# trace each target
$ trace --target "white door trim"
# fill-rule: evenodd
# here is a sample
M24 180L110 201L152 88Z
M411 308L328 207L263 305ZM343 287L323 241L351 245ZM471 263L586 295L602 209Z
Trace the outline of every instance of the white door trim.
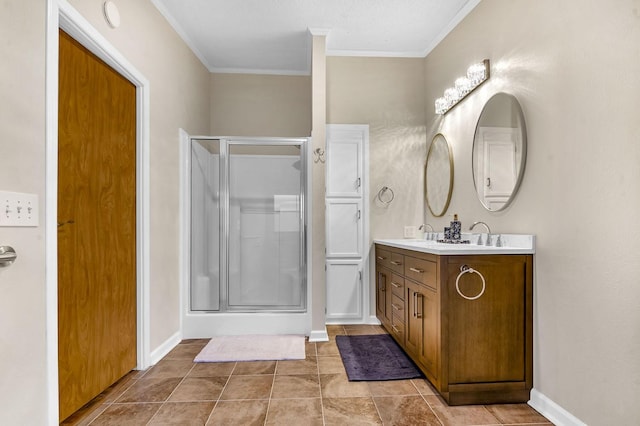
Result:
M136 258L137 280L137 369L148 369L150 359L149 244L149 112L150 108L149 81L121 54L78 12L65 0L47 0L46 53L45 118L46 168L45 202L46 298L46 355L47 377L47 414L48 424L57 425L59 416L58 375L57 258L58 120L59 39L58 30L62 29L136 86L137 121L136 126L136 217L137 249Z

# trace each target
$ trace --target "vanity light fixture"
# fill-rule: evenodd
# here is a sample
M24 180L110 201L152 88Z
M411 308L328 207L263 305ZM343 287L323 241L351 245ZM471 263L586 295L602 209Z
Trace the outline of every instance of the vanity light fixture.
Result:
M443 96L435 100L435 110L436 114L444 115L451 109L461 101L469 94L483 83L490 78L490 60L486 58L483 62L477 63L470 66L467 70L466 76L456 79L453 87L446 89Z

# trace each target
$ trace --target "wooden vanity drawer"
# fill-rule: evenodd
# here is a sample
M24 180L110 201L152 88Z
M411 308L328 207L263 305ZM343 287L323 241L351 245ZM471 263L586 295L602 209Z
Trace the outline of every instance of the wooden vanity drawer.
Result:
M398 297L402 300L404 300L404 291L405 285L403 277L392 273L391 275L391 279L390 283L393 295Z
M381 249L376 247L376 263L377 263L384 267L390 267L391 256L391 252L386 250Z
M403 324L405 323L404 316L404 300L394 294L392 297L392 305L391 303L394 319L394 323L397 321Z
M404 275L408 278L437 290L436 271L436 263L428 260L405 256L405 264Z
M391 252L391 259L389 263L389 268L393 271L403 275L404 271L405 256L401 254L397 253Z
M399 317L394 313L392 322L391 327L391 333L395 335L397 340L400 342L404 343L405 328L404 319L405 318L402 318L402 322Z

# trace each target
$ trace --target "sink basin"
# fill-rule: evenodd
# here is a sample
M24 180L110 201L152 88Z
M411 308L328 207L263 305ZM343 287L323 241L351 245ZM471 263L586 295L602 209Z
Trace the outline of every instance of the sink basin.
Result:
M523 234L492 234L492 241L495 245L499 235L501 246L498 247L494 246L480 245L472 243L477 241L480 236L482 241L487 241L487 234L462 234L462 240L471 240L471 244L452 244L440 242L433 240L409 239L377 239L373 242L394 247L434 254L441 255L459 255L482 254L531 254L535 253L535 236Z

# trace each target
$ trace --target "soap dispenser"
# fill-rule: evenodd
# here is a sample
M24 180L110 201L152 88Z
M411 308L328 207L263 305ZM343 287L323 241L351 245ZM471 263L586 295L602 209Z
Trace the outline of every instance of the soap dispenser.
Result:
M451 240L457 241L461 240L461 223L458 219L458 215L454 213L454 219L450 223Z

